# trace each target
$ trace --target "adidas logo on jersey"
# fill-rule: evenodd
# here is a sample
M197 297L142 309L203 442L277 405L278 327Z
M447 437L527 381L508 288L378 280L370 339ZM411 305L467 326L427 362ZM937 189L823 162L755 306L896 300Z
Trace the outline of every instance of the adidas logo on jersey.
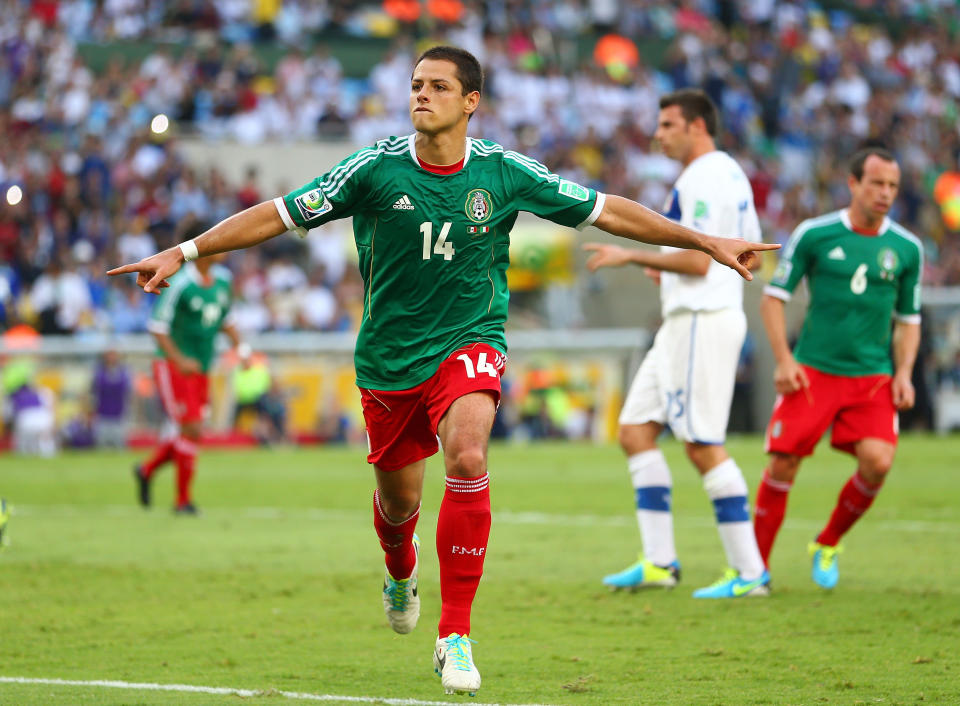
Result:
M394 203L392 208L396 210L407 210L411 211L415 209L414 205L413 205L408 196L405 194Z
M827 258L833 260L845 260L846 256L844 251L841 246L838 245L828 253Z

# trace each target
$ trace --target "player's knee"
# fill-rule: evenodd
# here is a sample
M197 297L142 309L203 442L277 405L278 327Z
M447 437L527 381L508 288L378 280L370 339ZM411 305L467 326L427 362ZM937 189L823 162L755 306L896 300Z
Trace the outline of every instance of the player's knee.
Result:
M181 425L181 435L186 438L192 441L198 441L201 434L201 428L199 424L190 422L192 423L185 423Z
M656 449L656 437L650 438L651 435L641 426L625 424L621 424L618 428L618 441L625 454L629 456L651 450Z
M777 481L792 483L799 469L800 461L800 457L791 455L775 453L771 455L770 462L767 468L767 472L770 478Z
M875 449L859 455L859 472L867 481L873 484L882 483L893 464L894 452L892 449Z
M449 475L462 478L472 478L482 476L486 471L486 456L483 449L480 445L470 445L455 451L448 455L447 469Z
M420 506L420 494L418 490L411 488L409 489L393 489L387 490L381 489L380 496L380 505L388 520L393 523L403 522L414 514Z

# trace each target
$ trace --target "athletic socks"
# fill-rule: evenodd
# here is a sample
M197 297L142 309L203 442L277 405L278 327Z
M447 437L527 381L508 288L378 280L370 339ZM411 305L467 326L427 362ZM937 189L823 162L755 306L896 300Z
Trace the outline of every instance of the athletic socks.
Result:
M471 608L482 574L491 521L489 489L489 474L476 478L446 477L446 487L437 522L436 543L439 562L441 597L441 615L439 625L439 637L445 637L453 633L469 635Z
M161 441L150 458L140 466L142 475L145 479L149 479L154 472L161 466L174 458L176 437Z
M183 436L179 436L174 443L174 453L177 466L177 506L182 506L191 503L190 488L195 471L197 447L195 442Z
M872 504L882 486L882 482L875 485L869 483L862 477L858 471L852 475L840 492L837 504L826 526L816 539L817 543L829 546L836 546L841 538L866 511Z
M742 579L749 581L759 578L766 569L758 549L749 516L746 482L740 469L732 458L728 458L702 476L705 491L713 503L719 534L730 566L739 572Z
M765 471L757 492L754 520L754 531L758 548L764 564L768 565L770 552L785 515L788 495L793 483L788 481L778 481L770 477L769 473Z
M416 554L413 543L413 538L420 512L420 507L408 518L398 523L392 522L384 512L381 504L379 490L375 490L373 499L374 511L374 527L384 552L386 567L391 577L398 580L406 579L412 574L416 561Z
M674 538L673 523L671 508L672 480L669 468L662 453L658 448L629 456L627 460L632 483L635 491L638 524L640 529L644 558L656 565L666 567L677 560Z

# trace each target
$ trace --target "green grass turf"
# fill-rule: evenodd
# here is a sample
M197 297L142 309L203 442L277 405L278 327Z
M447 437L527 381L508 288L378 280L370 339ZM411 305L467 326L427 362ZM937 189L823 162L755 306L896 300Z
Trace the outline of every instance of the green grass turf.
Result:
M685 579L674 592L609 593L599 578L632 562L639 548L631 491L620 450L612 446L573 445L495 446L490 451L494 521L485 575L473 611L474 656L484 679L478 702L577 704L753 704L960 703L960 571L959 438L906 437L893 473L872 510L846 539L839 587L827 594L810 582L806 544L824 522L853 466L849 458L822 447L801 471L772 561L775 594L767 600L694 601L689 592L718 578L724 563L709 503L679 444L663 445L673 469L677 540ZM444 696L430 664L439 607L433 534L443 486L439 462L430 460L419 532L425 548L420 576L423 612L418 630L404 637L388 629L381 607L382 558L371 523L372 476L359 448L202 452L195 490L202 518L171 516L172 474L168 468L155 482L155 509L145 512L135 506L130 453L67 454L47 461L0 456L0 491L15 508L9 529L11 543L0 556L0 676L119 680L390 698L471 701ZM0 683L0 704L95 703L122 704L295 703L275 694L249 697ZM753 493L765 460L759 438L741 438L730 443Z

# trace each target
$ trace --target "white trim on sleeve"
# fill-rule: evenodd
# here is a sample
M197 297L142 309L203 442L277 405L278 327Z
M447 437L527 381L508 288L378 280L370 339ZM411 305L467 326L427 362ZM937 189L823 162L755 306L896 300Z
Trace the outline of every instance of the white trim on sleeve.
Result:
M921 324L921 314L917 313L913 314L896 314L894 318L897 322L911 324Z
M596 194L596 198L594 208L585 220L576 227L577 230L582 230L588 226L593 224L599 217L603 209L605 202L605 193L597 191Z
M764 287L763 293L781 300L787 302L792 299L792 293L780 287L769 284Z
M289 213L282 197L275 197L273 202L284 224L288 230L293 232L301 238L306 237L308 231L306 228L296 225Z
M146 328L150 332L160 334L169 334L170 330L170 323L165 322L154 319L148 321Z

